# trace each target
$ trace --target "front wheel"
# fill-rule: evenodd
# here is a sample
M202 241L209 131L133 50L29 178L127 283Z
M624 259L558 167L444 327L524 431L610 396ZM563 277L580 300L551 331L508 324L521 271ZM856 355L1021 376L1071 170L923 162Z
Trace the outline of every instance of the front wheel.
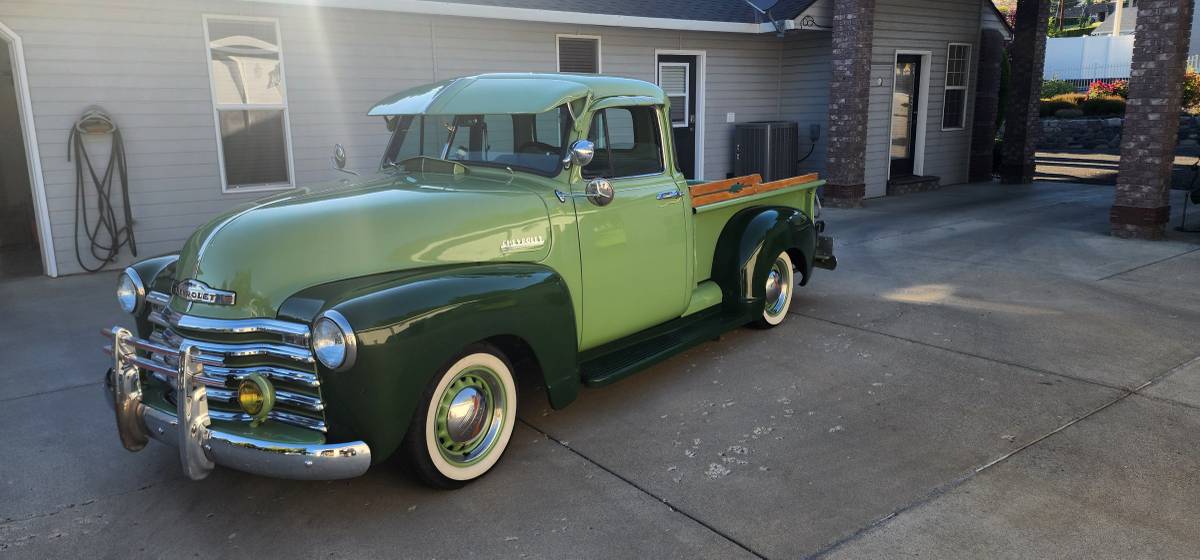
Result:
M767 275L763 303L762 317L751 324L757 328L772 328L784 322L790 307L795 285L793 261L787 251L783 251L777 257Z
M432 380L410 425L403 449L411 466L421 481L432 487L450 489L460 487L486 474L498 461L508 445L516 420L517 392L511 366L499 351L489 345L477 344L467 348L448 368Z

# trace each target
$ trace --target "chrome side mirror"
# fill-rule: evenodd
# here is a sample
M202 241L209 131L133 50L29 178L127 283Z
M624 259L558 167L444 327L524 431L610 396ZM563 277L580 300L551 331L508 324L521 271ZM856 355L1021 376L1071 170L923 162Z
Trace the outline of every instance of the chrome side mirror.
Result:
M344 148L341 144L335 144L334 149L334 153L331 159L333 167L336 170L355 175L359 174L345 169L347 158L346 152Z
M593 160L595 152L595 146L593 142L584 138L573 143L570 151L563 160L564 167L569 167L573 164L578 165L582 167L587 165Z
M593 179L586 184L585 193L590 202L597 206L602 207L606 206L614 200L615 196L615 192L610 182L606 179Z

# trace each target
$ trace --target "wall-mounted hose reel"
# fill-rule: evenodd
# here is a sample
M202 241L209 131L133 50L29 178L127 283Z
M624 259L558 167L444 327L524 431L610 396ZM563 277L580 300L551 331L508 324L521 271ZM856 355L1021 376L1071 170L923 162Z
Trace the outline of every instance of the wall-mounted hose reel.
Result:
M75 162L76 190L76 204L74 230L76 259L81 268L90 272L95 272L117 261L121 247L127 245L133 256L137 255L129 197L127 165L121 131L110 115L99 106L89 106L73 125L69 134L67 159ZM87 151L85 137L106 136L112 138L109 158L102 175L98 174ZM80 245L81 224L89 244L89 251L96 264L85 264ZM123 213L119 216L113 202L114 184L119 186ZM95 197L95 221L90 217L87 204L89 195Z

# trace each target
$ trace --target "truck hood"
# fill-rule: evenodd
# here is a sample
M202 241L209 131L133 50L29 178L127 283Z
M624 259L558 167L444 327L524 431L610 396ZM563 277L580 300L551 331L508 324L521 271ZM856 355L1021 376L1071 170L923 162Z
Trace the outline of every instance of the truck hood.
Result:
M216 318L274 317L283 301L301 289L333 281L405 269L450 264L499 261L519 262L540 261L548 255L552 239L545 201L516 176L500 181L472 175L383 173L351 184L345 181L299 189L237 208L200 228L186 242L175 270L176 285L184 281L192 289L233 292L233 304L212 304L172 297L171 308L178 312Z

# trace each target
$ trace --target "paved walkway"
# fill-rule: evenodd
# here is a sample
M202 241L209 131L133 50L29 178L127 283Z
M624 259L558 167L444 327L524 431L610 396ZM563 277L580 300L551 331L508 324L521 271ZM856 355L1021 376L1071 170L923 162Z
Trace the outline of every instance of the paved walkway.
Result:
M0 282L0 458L0 557L182 557L627 558L970 557L1191 558L1200 550L1200 449L1195 442L1200 429L1200 237L1177 234L1168 242L1121 241L1105 235L1112 188L1064 184L1024 186L974 185L868 203L867 209L828 211L829 230L840 237L840 270L821 272L798 295L789 322L770 332L739 330L611 387L587 391L568 410L553 412L534 391L526 391L512 448L495 472L455 493L426 490L389 464L351 481L309 483L269 480L220 469L202 483L182 479L174 450L155 443L137 455L121 450L97 381L106 365L96 328L121 319L112 300L113 275Z

